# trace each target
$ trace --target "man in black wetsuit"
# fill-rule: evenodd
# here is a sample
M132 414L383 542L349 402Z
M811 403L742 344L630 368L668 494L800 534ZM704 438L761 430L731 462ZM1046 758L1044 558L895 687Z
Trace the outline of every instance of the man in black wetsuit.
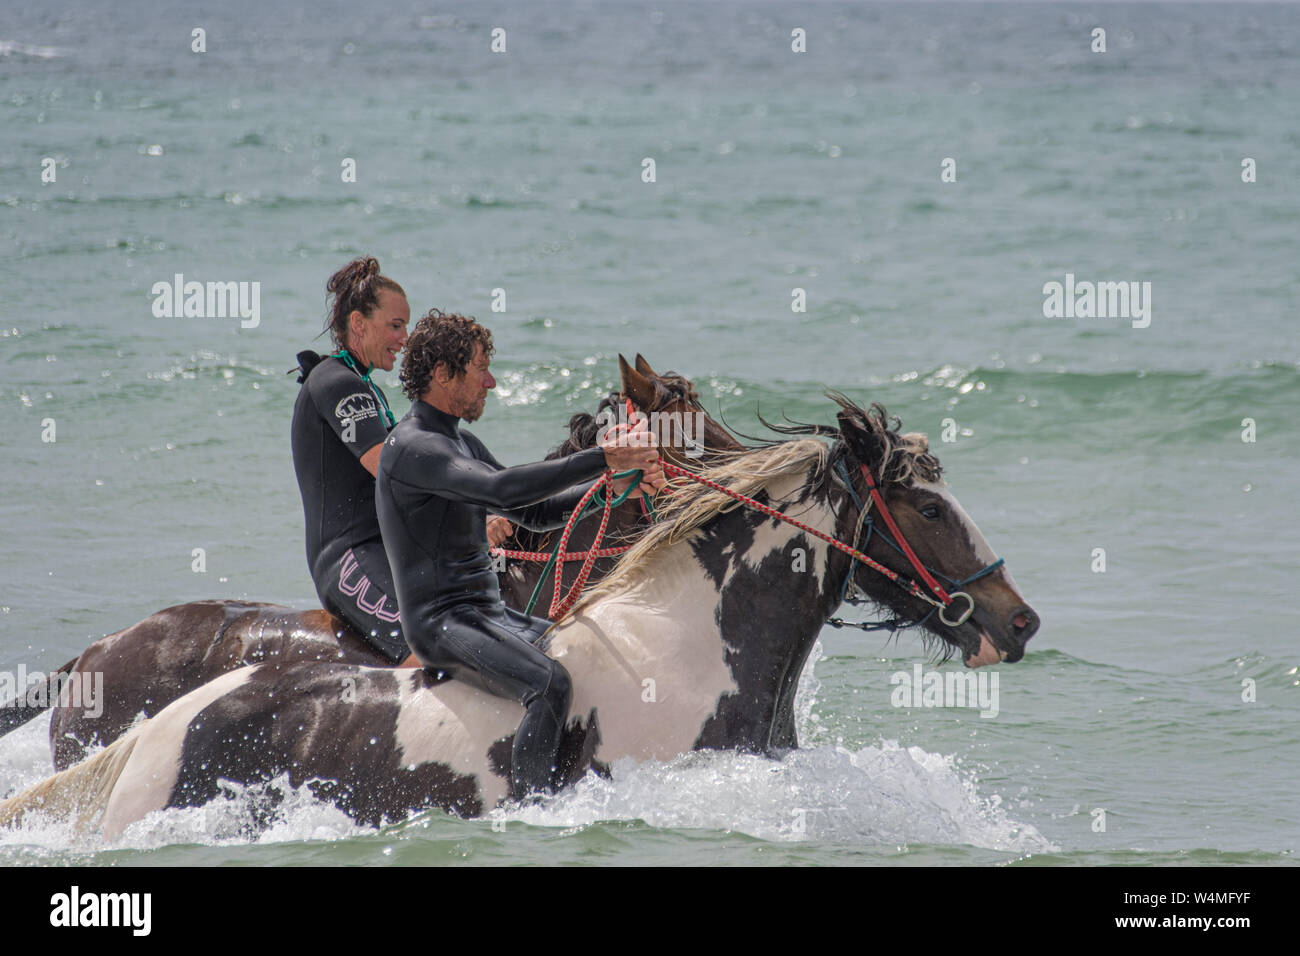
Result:
M483 413L487 391L496 384L488 369L492 346L491 333L471 319L430 310L409 337L400 379L413 407L383 443L376 487L376 506L389 562L394 574L404 633L414 654L424 667L476 684L493 694L521 701L526 710L513 747L511 790L515 799L552 787L556 756L572 693L568 673L534 645L552 622L524 615L503 605L489 554L485 523L486 508L535 531L561 527L593 481L606 470L642 469L642 489L652 493L665 485L653 437L645 425L612 429L601 446L552 460L505 468L473 434L458 427L461 419L472 422ZM629 479L615 486L617 494Z

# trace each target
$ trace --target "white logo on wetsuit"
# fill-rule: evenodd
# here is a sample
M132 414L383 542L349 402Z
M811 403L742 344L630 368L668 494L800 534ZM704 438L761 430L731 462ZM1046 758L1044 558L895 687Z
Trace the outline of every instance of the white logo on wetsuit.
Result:
M365 393L354 393L339 401L336 406L334 413L341 422L346 423L350 421L356 423L372 417L377 417L378 413L372 396Z

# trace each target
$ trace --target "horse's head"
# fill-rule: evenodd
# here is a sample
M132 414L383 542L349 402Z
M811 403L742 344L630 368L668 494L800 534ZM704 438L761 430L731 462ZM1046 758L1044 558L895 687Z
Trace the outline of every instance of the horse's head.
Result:
M837 416L843 452L841 461L858 497L867 506L867 520L857 545L872 531L864 553L904 578L917 582L922 592L934 597L905 554L889 542L893 537L871 496L861 465L869 469L901 534L917 557L947 593L965 592L974 604L968 619L954 625L945 621L959 621L968 605L960 596L942 613L861 562L854 569L854 583L873 601L892 610L902 619L922 622L925 629L948 644L949 654L959 650L967 667L1022 659L1027 642L1039 628L1040 618L1020 594L1005 564L987 571L998 561L988 543L942 479L941 467L922 433L900 434L878 403L865 411L842 395L831 393L841 409Z
M681 375L670 371L661 375L655 372L638 352L633 368L620 353L619 364L622 381L622 397L630 399L635 409L650 414L650 428L655 432L663 457L674 464L686 466L693 461L697 464L709 452L745 450L743 446L725 429L710 417L701 405L693 383Z
M679 374L670 371L662 375L655 373L639 353L634 368L620 354L619 359L622 381L622 392L612 392L600 401L595 415L583 412L573 415L569 422L569 438L546 455L549 460L595 446L607 428L626 419L625 400L631 400L635 410L651 415L651 427L656 433L664 458L680 465L693 461L697 464L719 451L746 450L728 431L711 418L701 405L693 383Z

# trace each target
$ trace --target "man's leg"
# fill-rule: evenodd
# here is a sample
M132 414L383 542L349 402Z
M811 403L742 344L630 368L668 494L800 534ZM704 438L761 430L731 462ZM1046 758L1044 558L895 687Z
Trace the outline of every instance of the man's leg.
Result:
M526 713L515 736L512 757L511 782L512 795L519 800L531 792L552 788L556 757L572 697L571 680L564 667L538 650L528 641L550 623L471 605L459 605L438 617L430 633L411 640L412 650L425 667L476 684L494 695L520 701Z

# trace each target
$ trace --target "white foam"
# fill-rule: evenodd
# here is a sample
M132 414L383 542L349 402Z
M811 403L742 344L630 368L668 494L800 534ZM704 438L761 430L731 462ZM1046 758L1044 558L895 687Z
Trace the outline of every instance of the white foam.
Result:
M685 754L665 763L620 761L612 767L612 780L589 774L572 789L538 805L504 813L504 819L540 826L573 827L607 820L641 820L654 827L738 831L766 840L888 845L911 844L968 845L1018 853L1041 852L1055 849L1034 827L1008 819L998 796L982 797L972 779L954 767L954 759L888 741L853 752L837 746L794 751L778 761L756 755L714 751Z
M48 712L0 738L0 799L14 795L24 789L45 779L54 772L49 742L50 712Z
M155 811L128 827L118 839L108 842L95 833L79 833L69 821L49 819L39 812L27 814L21 826L13 830L0 829L0 860L38 862L57 853L59 861L68 862L68 852L76 857L114 849L151 849L178 844L224 845L253 843L266 844L312 840L336 840L371 832L355 823L332 804L317 800L307 788L292 789L286 774L268 783L245 787L226 783L223 787L225 794L203 806ZM0 738L0 797L7 797L47 778L53 771L48 738L50 718L47 714ZM269 826L254 826L257 814L270 821ZM273 792L284 798L275 806Z
M337 840L373 832L357 825L333 804L316 799L307 787L295 789L290 786L287 773L265 783L246 786L223 782L223 795L202 806L154 811L129 826L107 849L153 849L175 844L197 843L211 846L245 844L272 844L304 841Z
M824 658L823 644L817 638L810 651L797 688L793 710L799 745L805 747L814 746L824 741L825 729L821 725L819 716L813 711L822 685L815 673L815 664Z

